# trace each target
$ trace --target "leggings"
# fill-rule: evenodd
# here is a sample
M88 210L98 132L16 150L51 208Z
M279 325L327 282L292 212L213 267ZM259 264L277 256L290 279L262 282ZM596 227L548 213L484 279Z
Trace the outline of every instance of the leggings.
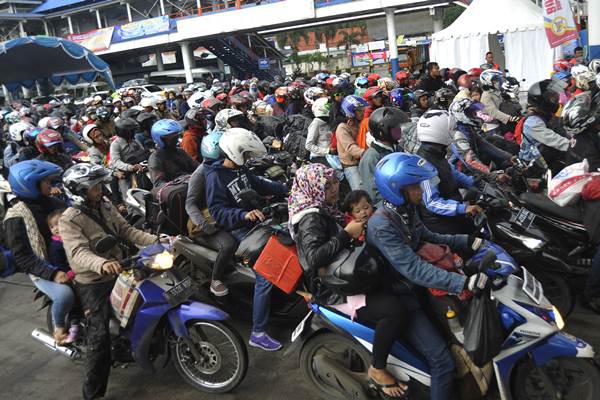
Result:
M373 366L377 369L385 369L387 364L387 359L391 348L396 339L402 335L403 330L406 326L407 312L401 299L393 294L381 293L373 293L366 296L366 305L357 310L357 316L359 321L364 321L376 324L372 353L373 355Z
M68 285L56 283L56 282L44 279L39 279L34 281L35 286L52 300L52 305L51 307L53 324L55 328L65 328L66 316L71 310L75 301L75 296L72 288Z

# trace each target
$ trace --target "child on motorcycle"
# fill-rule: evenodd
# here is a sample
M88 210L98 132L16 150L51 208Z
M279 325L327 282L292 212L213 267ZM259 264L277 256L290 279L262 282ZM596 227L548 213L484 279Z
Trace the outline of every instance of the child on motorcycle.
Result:
M254 190L261 195L285 195L289 191L285 185L256 176L246 169L243 165L251 158L267 154L266 148L255 134L242 128L231 128L220 138L219 145L226 158L206 166L206 197L210 214L215 220L220 228L230 233L240 242L257 222L264 221L265 215L253 204L246 204L240 195L245 190ZM270 293L273 285L260 275L256 274L253 308L253 325L249 345L268 351L276 351L282 347L281 343L269 336L266 331L270 308Z

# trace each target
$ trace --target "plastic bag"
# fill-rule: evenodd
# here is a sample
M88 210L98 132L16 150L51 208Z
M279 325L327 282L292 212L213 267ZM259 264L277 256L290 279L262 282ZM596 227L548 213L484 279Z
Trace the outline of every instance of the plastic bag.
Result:
M490 297L490 289L485 289L481 294L473 297L470 303L466 322L464 326L464 348L474 364L481 368L489 362L500 352L503 341L503 333L504 331L496 305Z
M564 206L576 203L579 199L582 191L584 187L594 175L588 172L588 164L586 159L584 161L567 166L554 177L550 180L548 188L548 195L554 202L560 206Z

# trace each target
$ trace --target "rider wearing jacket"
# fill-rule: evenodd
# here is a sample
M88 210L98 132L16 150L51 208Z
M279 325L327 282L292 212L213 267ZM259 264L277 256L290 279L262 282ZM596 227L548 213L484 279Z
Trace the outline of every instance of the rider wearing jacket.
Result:
M62 136L56 131L49 129L45 129L39 133L36 138L36 146L40 154L37 158L39 160L51 162L59 166L64 171L74 164L71 157L64 153Z
M81 162L65 172L63 182L66 191L74 205L66 210L61 217L59 227L70 266L75 272L76 289L87 318L87 345L83 399L96 399L105 395L112 362L111 355L111 341L108 327L110 311L109 297L115 282L115 275L122 271L119 261L125 256L117 245L106 254L98 254L93 247L96 242L107 235L111 235L139 246L150 245L156 241L156 237L134 228L126 222L117 210L103 195L103 185L110 180L110 172L102 167Z
M445 110L430 110L421 117L417 124L417 134L421 143L417 154L430 162L437 171L437 179L423 181L424 196L424 207L422 211L422 217L426 226L434 232L451 234L472 232L474 228L472 222L466 219L466 214L476 214L482 211L479 206L465 206L458 188L471 188L475 183L474 178L461 173L446 160L447 147L452 143L452 134L455 128L455 119Z
M465 289L484 288L487 278L482 274L467 279L464 275L447 271L434 266L420 258L416 253L421 244L425 242L448 245L452 249L462 251L477 250L482 243L481 239L465 235L443 235L431 232L421 222L417 207L423 195L421 184L435 177L437 173L435 168L421 157L404 153L393 153L380 161L375 172L375 179L378 189L385 201L383 206L378 208L369 220L366 237L368 242L379 249L404 285L396 285L395 293L403 294L403 303L411 314L411 319L406 336L408 340L426 359L431 369L431 399L436 400L452 399L452 384L454 368L453 360L446 343L426 315L413 293L417 287L435 288L447 291L453 294L459 294Z
M167 183L181 176L193 173L199 163L193 160L181 149L177 148L178 139L182 132L182 126L175 120L166 119L156 122L152 127L152 137L157 146L157 150L153 152L148 161L148 167L151 180L155 189L163 186Z

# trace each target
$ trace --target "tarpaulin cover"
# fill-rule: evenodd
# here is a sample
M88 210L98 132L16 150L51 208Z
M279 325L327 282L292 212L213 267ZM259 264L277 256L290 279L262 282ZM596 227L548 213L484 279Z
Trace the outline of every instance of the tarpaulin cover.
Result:
M49 79L53 84L58 85L65 79L73 85L81 80L90 82L101 76L111 88L115 88L109 65L84 47L76 43L60 38L44 36L33 36L15 39L0 44L0 83L5 85L11 91L15 91L21 86L28 88L34 87L37 80Z

